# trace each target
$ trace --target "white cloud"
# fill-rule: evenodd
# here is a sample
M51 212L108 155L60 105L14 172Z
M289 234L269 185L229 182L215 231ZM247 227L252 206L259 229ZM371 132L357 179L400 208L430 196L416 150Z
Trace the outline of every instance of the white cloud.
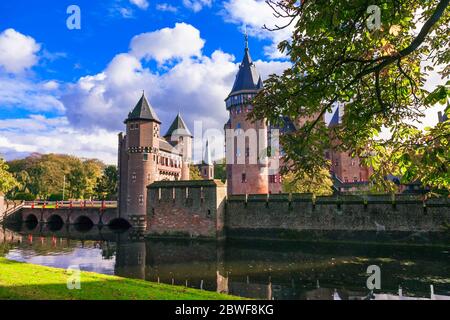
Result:
M183 0L183 5L187 8L195 12L198 12L202 10L204 6L205 7L211 7L213 0Z
M170 12L175 13L178 11L178 8L167 3L160 3L162 4L157 4L156 9L160 11L166 12Z
M138 7L143 10L146 10L148 8L149 4L147 0L130 0L130 2Z
M110 164L116 163L117 141L117 135L102 129L95 130L88 132L79 131L69 125L68 121L65 117L53 118L47 118L41 115L35 115L28 118L0 120L0 154L4 154L8 160L17 156L25 156L28 154L36 152L41 153L60 153L69 154L81 157L92 158L98 158Z
M9 105L22 103L33 96L28 93L35 91L35 96L28 108L35 113L40 110L51 110L59 107L62 113L61 117L48 119L42 116L32 116L22 119L6 119L0 122L0 151L9 157L22 156L32 152L50 152L67 153L87 157L95 157L113 164L116 157L117 144L116 133L125 129L123 121L134 106L141 95L141 90L145 90L147 96L163 123L162 131L165 132L179 110L193 132L194 120L202 121L203 129L215 129L221 131L228 117L224 101L232 87L241 57L236 61L234 56L217 49L210 57L202 54L203 42L199 30L188 24L178 24L173 29L167 28L137 36L131 41L130 52L116 55L101 73L88 75L71 84L63 84L52 80L33 83L29 81L14 81L0 77L0 105L7 100L2 95L7 88L8 94L3 94L10 99L20 97L19 101L9 101ZM287 64L280 62L255 61L264 78L271 73L281 71ZM172 60L172 64L166 65L160 70L152 70L142 65L143 59L150 59L161 63ZM187 37L187 43L196 44L187 49L182 46ZM162 53L159 47L166 43L168 47ZM220 153L222 141L215 141ZM157 41L147 48L143 45L148 42ZM46 99L38 99L39 94ZM48 100L54 103L41 103Z
M184 23L177 23L174 28L165 28L152 32L145 33L135 36L130 43L131 53L140 59L144 58L148 60L153 59L159 63L163 63L169 60L188 58L194 56L201 56L201 51L204 45L205 41L200 38L200 31L191 25Z
M60 113L65 110L64 105L60 102L56 91L59 85L56 81L47 81L45 82L33 81L33 79L22 77L13 77L2 75L0 73L0 108L19 108L31 111L31 112L42 111L55 111Z
M247 31L249 35L262 39L269 39L272 43L264 48L266 54L270 59L285 58L283 54L279 52L277 46L281 41L290 39L293 29L293 24L286 28L278 31L270 31L263 28L265 25L269 28L273 28L276 26L283 26L289 22L289 20L285 18L277 18L273 15L273 11L267 3L263 0L229 0L224 3L224 11L221 13L225 21L239 25L242 32Z
M16 74L24 71L32 67L38 62L38 58L37 54L40 50L40 46L32 37L24 35L11 28L0 33L0 67L1 67L8 72Z

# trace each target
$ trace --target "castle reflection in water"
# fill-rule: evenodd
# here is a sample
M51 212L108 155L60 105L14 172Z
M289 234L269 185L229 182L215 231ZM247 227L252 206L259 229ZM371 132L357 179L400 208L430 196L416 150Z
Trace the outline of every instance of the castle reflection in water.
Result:
M128 231L120 232L105 228L93 228L89 230L80 230L72 226L56 231L23 225L13 231L0 227L0 255L16 260L63 268L76 264L85 270L156 282L186 286L257 299L332 299L336 289L341 299L360 299L369 293L365 287L367 277L365 273L368 265L377 264L381 266L383 274L382 281L383 292L396 293L400 284L405 292L423 297L429 295L430 278L436 280L435 288L445 294L450 293L450 267L448 255L440 249L375 246L334 244L254 242L232 242L194 241L175 239L145 239L141 234Z

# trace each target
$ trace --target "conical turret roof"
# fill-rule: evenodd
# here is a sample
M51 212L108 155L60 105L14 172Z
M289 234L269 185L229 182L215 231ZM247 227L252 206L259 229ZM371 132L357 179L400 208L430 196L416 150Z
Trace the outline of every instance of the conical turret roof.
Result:
M263 88L262 80L251 57L248 46L246 45L244 56L238 71L233 87L231 91L230 96L237 92L244 91L258 91Z
M182 117L180 113L179 112L169 128L165 136L166 138L172 136L174 133L178 136L188 136L192 137L192 135Z
M125 122L139 120L143 120L154 121L160 123L162 123L161 122L150 104L145 96L144 91L142 95L142 96L134 108L129 114L127 120L126 118Z

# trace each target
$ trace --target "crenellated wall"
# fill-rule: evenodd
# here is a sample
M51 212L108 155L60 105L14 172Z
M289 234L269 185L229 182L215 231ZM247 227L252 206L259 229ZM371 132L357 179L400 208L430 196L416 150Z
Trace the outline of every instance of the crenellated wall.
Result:
M147 221L147 234L151 236L174 236L191 237L222 238L223 234L226 187L220 181L208 180L202 181L164 181L156 182L148 186Z
M362 196L318 197L314 198L309 194L237 195L226 197L225 186L215 181L179 181L177 182L157 182L148 187L149 197L147 221L147 233L152 236L181 236L214 238L226 236L237 237L298 237L298 232L309 231L400 232L440 232L445 224L450 224L450 199L432 199L425 201L409 196Z
M226 229L231 235L268 234L282 234L286 235L286 231L294 231L290 236L299 231L366 231L411 232L440 232L445 223L450 223L450 199L432 199L425 202L415 198L400 196L370 196L366 197L352 196L330 197L317 197L314 202L311 195L294 194L291 196L284 194L265 196L256 195L242 196L232 196L228 198L226 214Z

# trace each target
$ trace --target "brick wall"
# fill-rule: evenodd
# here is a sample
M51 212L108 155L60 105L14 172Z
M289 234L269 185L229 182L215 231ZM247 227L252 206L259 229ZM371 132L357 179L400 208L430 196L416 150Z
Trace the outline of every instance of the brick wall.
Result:
M225 186L219 181L208 180L206 181L164 181L156 182L148 187L147 220L147 233L151 236L170 236L218 238L222 237L224 209L225 209L224 196L226 193Z

